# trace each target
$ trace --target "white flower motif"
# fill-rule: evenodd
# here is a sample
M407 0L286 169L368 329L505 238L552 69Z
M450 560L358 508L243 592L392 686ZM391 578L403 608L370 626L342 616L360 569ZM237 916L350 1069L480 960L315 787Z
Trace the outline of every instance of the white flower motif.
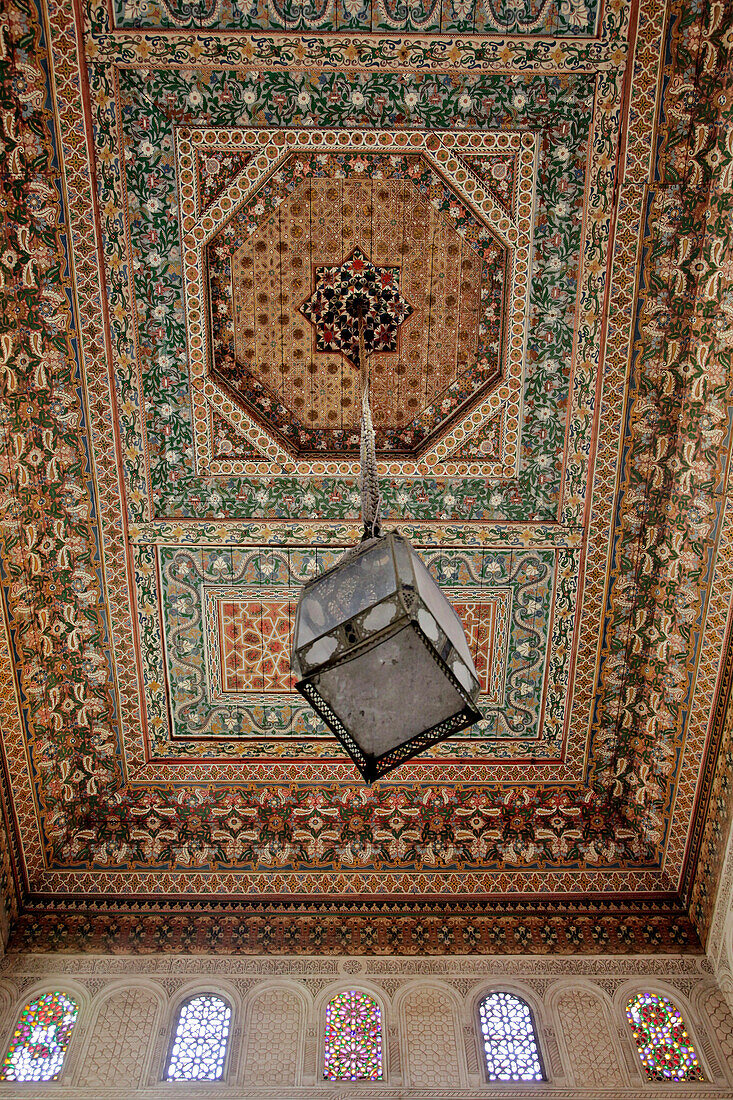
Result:
M193 88L188 96L189 105L194 108L200 106L203 102L203 97L198 88Z
M151 157L155 153L155 149L150 141L146 139L140 145L139 150L141 155L145 157Z
M458 103L461 110L465 111L469 110L472 106L472 99L467 93L463 93L459 98Z
M406 93L404 99L405 104L408 109L412 109L417 105L419 96L413 91Z
M299 106L303 109L309 109L311 105L311 96L307 91L303 90L297 95L297 102Z
M559 145L554 152L554 157L562 163L567 162L570 156L570 149L565 145Z
M569 213L569 206L565 201L561 200L556 204L554 209L557 216L561 218L567 217Z
M512 101L513 105L516 110L522 110L526 105L527 101L526 96L520 93L516 93Z
M352 91L351 96L351 101L354 106L358 108L363 106L365 102L365 98L363 94L360 89L357 88Z
M247 87L243 94L243 99L246 104L250 106L256 102L257 95L254 89L250 87Z

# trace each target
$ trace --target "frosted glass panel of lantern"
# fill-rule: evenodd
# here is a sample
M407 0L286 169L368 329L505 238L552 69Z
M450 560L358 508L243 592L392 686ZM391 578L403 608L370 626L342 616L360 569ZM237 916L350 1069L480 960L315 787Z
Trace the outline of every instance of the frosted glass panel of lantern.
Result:
M231 1009L223 999L210 994L202 994L187 1001L181 1006L166 1076L166 1080L216 1080L222 1076L230 1027Z
M380 540L356 554L316 581L311 588L305 590L299 606L295 646L301 647L311 640L325 633L396 591L397 581L394 563L388 541Z
M320 671L317 692L330 707L366 754L378 757L445 721L463 709L464 701L448 677L439 672L434 659L422 641L411 628L404 628L342 664Z
M459 617L419 557L414 553L412 557L419 595L468 667L478 679L473 660L467 641L464 628Z
M539 1081L543 1079L538 1047L529 1006L521 998L506 992L495 992L486 997L479 1005L479 1011L487 1074L489 1081Z
M0 1072L0 1080L13 1081L49 1081L57 1079L61 1071L68 1043L78 1015L78 1006L74 1000L61 992L52 992L43 995L26 1005L22 1011Z
M326 1013L324 1077L329 1080L381 1080L383 1075L382 1050L382 1024L380 1008L373 998L363 992L350 990L337 994L328 1003Z
M677 1081L704 1080L696 1051L688 1034L682 1016L673 1002L659 995L641 992L627 1003L627 1017L632 1028L640 1058L648 1079L652 1081Z

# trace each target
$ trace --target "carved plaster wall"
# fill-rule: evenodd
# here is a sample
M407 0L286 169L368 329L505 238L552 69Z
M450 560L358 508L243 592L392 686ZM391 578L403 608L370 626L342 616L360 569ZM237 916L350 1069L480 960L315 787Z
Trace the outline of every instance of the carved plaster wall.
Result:
M731 825L723 862L707 946L708 955L712 961L718 983L728 1002L729 1007L733 1010L733 825Z
M225 995L233 1010L233 1030L222 1082L195 1084L195 1096L231 1098L363 1097L402 1098L552 1097L556 1100L636 1100L640 1096L729 1099L733 1093L733 1016L706 956L577 957L399 957L89 956L11 954L0 960L0 1038L7 1044L20 1009L33 995L54 989L70 992L81 1007L60 1080L42 1085L43 1097L82 1100L157 1100L172 1093L162 1079L171 1032L180 1003L193 993L207 990ZM323 1081L322 1041L326 1002L333 993L353 986L375 995L385 1015L385 1080L379 1084ZM645 1082L624 1013L629 996L643 988L672 997L683 1013L706 1075L704 1084L668 1086ZM491 989L508 989L524 997L531 1006L548 1081L537 1086L491 1085L485 1081L477 1018L478 1001ZM18 1085L0 1085L0 1097L18 1096Z

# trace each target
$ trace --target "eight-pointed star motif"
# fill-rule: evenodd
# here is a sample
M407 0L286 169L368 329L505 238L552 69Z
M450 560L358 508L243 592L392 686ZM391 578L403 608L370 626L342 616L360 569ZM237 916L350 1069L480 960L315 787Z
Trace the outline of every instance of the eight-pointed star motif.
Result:
M300 312L313 324L316 334L316 350L323 352L341 352L355 365L358 361L360 319L363 319L365 350L375 352L392 352L396 350L399 326L414 310L402 296L399 287L400 267L377 267L357 247L344 262L336 266L320 266L315 269L315 288L310 297L300 306Z

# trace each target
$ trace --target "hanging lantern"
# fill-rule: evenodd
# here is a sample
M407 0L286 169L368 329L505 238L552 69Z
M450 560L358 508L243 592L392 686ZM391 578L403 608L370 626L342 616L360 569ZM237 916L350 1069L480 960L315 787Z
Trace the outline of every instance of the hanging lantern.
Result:
M369 538L345 555L337 565L306 584L296 612L292 668L299 679L296 686L345 747L368 783L414 755L475 722L481 716L475 705L480 685L460 619L407 539L393 531L381 537Z
M381 535L379 517L380 502L374 436L369 405L369 375L363 368L361 484L364 537L359 545L347 551L335 566L305 584L295 617L292 662L297 688L342 743L368 784L434 743L447 738L481 718L475 704L479 691L478 677L460 619L407 539L394 531ZM360 340L360 361L365 364L363 331Z

